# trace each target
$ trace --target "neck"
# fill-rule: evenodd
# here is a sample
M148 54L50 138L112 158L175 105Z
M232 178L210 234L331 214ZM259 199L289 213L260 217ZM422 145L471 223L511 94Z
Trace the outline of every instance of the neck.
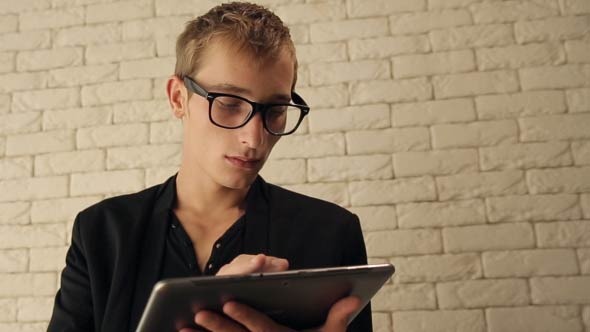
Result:
M208 216L220 216L230 214L241 214L245 209L245 200L249 187L241 189L236 189L224 187L213 181L197 170L181 166L176 179L177 200L176 209L185 211L195 216L202 217L197 219L206 220L212 220L216 219Z

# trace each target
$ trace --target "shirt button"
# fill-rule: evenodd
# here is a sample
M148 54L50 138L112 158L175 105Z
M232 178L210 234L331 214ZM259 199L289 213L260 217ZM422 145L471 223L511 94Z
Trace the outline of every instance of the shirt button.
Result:
M212 269L213 268L213 264L209 264L208 267L208 269Z
M176 229L177 226L175 224L171 224L171 228Z
M217 243L215 246L215 248L219 249L221 247L221 243Z

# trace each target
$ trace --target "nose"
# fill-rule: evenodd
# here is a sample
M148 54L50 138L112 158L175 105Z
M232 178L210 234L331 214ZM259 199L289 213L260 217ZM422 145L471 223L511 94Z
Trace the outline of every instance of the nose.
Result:
M240 139L241 143L247 146L252 149L256 149L262 146L265 142L266 130L264 129L263 120L261 113L257 112L243 127L239 128L240 135Z

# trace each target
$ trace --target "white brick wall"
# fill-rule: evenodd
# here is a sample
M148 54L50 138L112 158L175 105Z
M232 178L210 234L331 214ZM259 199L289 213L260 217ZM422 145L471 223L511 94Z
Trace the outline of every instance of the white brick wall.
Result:
M313 109L298 134L281 139L262 173L269 181L343 205L360 216L371 261L395 263L399 271L373 301L375 332L445 331L507 332L516 331L590 331L590 106L590 0L258 0L276 11L291 28L301 66L298 90ZM221 1L167 0L0 0L0 331L45 331L76 212L107 196L136 191L161 181L174 172L180 160L181 127L169 110L162 84L174 67L174 40L186 21Z

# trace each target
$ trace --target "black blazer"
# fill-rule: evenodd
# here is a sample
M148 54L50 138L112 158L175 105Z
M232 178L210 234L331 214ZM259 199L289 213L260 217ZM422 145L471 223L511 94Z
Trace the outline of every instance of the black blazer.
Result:
M113 332L134 331L138 323L152 288L158 280L162 261L167 227L167 215L175 197L171 184L175 176L163 183L134 194L115 197L104 200L80 212L76 218L73 228L72 241L66 257L66 266L62 272L60 289L56 296L48 331L97 331ZM246 226L244 243L245 253L254 254L262 253L287 259L292 269L367 264L365 247L358 218L353 214L334 204L295 193L267 183L259 176L250 189L246 211ZM368 305L349 326L349 331L371 331L371 313Z

